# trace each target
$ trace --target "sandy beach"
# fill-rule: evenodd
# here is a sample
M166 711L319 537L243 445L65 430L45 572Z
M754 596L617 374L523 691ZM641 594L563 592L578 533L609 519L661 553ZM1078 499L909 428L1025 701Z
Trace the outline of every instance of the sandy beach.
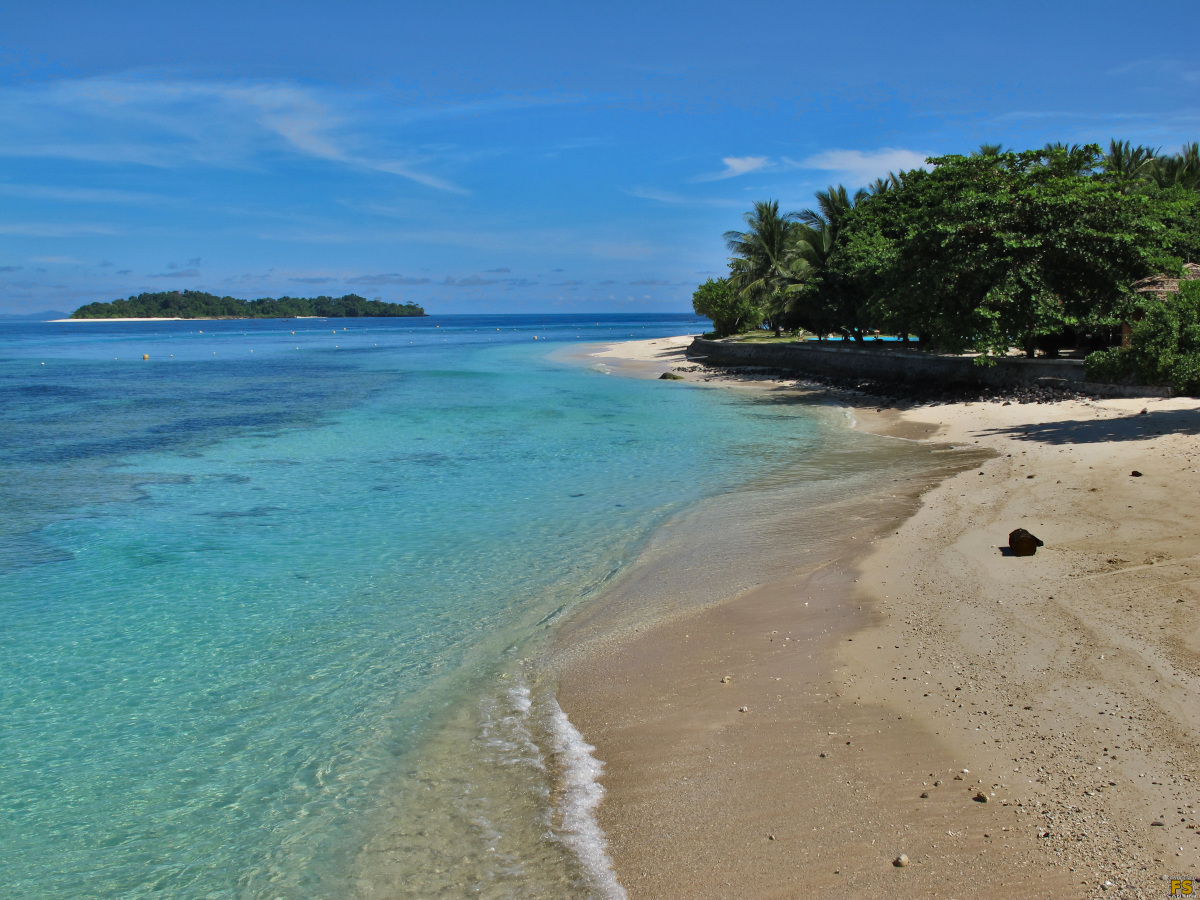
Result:
M1200 591L1200 548L1195 509L1200 491L1200 400L1075 400L1049 404L980 402L884 410L861 395L847 396L788 381L738 381L693 368L681 355L689 337L593 348L590 365L617 374L653 378L670 369L711 386L798 394L851 406L855 428L965 449L934 478L913 479L821 549L821 560L771 557L764 582L696 610L645 623L590 645L587 617L563 628L562 642L583 649L563 656L559 701L605 764L602 819L619 879L632 898L772 898L863 894L914 898L1167 896L1170 878L1200 878ZM1024 526L1046 543L1033 558L1006 555L1008 533Z

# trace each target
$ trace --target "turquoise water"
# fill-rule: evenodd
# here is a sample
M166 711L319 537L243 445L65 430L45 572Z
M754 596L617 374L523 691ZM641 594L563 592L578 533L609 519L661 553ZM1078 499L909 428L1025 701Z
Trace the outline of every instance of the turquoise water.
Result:
M418 320L58 324L0 324L0 488L5 498L0 540L0 897L345 897L352 891L361 852L382 809L403 820L407 807L388 791L450 714L479 704L479 690L506 655L621 571L656 525L676 510L815 454L827 437L802 408L664 382L615 378L545 358L565 343L675 334L705 327L691 316L627 317L444 317Z

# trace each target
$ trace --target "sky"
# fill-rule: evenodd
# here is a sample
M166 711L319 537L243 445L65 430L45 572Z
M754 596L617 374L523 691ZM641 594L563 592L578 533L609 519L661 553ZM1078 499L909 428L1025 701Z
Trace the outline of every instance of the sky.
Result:
M687 312L696 284L727 271L723 239L756 200L778 199L786 211L812 206L813 191L841 182L852 188L941 154L965 153L987 142L1024 150L1052 141L1103 143L1115 136L1171 151L1200 137L1200 60L1194 50L1200 3L1164 0L1149 15L1109 2L708 3L280 2L156 2L12 0L0 7L0 315L65 309L149 291L194 289L238 297L343 295L419 303L432 313Z

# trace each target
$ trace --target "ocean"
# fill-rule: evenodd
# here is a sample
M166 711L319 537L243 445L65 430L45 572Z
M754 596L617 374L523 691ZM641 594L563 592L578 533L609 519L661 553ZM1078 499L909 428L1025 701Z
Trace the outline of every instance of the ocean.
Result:
M626 572L660 527L713 498L784 480L823 486L856 476L847 454L861 438L807 407L741 392L614 376L560 358L569 345L695 332L709 326L691 314L100 323L0 323L0 490L0 898L621 897L594 814L602 793L602 765L554 701L551 676L537 670L537 650L554 626Z

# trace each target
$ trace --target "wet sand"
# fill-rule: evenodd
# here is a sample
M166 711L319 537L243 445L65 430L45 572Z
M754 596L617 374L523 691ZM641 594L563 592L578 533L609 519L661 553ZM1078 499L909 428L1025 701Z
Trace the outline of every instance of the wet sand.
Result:
M630 591L619 610L599 604L563 628L559 702L606 764L601 812L618 876L631 898L847 896L869 890L900 898L1166 896L1164 877L1200 877L1200 695L1200 550L1195 509L1200 492L1200 401L1073 401L1042 405L978 403L882 411L865 399L808 390L813 400L851 400L859 429L980 449L967 469L913 477L874 498L812 558L800 539L789 557L777 553L783 520L762 531L763 581L710 604L610 630L636 603ZM640 378L690 366L682 358L683 339L614 345L592 363ZM1024 526L1046 542L1034 558L1002 554L1010 530ZM795 393L805 386L761 380L738 384L718 377L710 384ZM795 533L803 536L807 511L796 510ZM713 378L703 371L683 371L686 379Z

